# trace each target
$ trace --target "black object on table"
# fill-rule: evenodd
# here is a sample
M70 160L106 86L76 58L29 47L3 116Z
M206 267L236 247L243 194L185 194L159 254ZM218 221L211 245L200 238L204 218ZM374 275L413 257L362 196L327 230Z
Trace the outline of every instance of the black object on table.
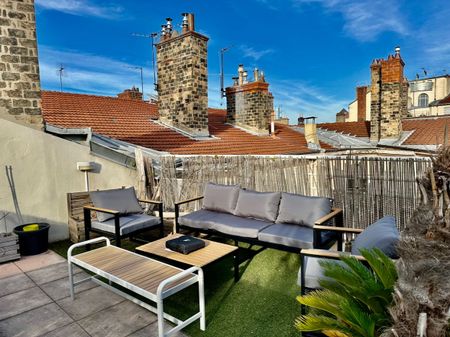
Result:
M194 237L188 236L182 236L177 238L166 241L166 248L183 254L188 254L192 252L205 247L205 242L202 240Z

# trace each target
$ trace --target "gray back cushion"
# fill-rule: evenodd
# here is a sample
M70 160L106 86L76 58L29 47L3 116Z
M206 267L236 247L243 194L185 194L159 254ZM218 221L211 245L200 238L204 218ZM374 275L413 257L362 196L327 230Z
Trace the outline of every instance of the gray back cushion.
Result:
M239 196L234 214L238 216L249 217L266 220L273 222L277 216L281 193L277 192L258 192L249 190L245 190L241 189L239 192Z
M239 185L223 185L211 183L208 183L205 187L204 193L203 208L209 210L217 211L227 213L233 213L235 208L239 193Z
M385 216L369 226L361 233L356 238L352 246L352 254L360 255L360 248L370 249L375 247L383 251L388 256L392 258L397 258L396 246L400 236L396 224L395 216Z
M306 196L288 193L282 193L278 217L277 216L276 223L286 223L302 225L309 227L313 227L316 220L331 212L332 204L331 198Z
M134 186L129 188L124 188L90 192L90 197L93 204L96 207L108 209L118 211L122 214L141 213L142 209L136 197ZM113 215L106 213L101 212L97 212L97 219L101 222L105 221L114 217Z

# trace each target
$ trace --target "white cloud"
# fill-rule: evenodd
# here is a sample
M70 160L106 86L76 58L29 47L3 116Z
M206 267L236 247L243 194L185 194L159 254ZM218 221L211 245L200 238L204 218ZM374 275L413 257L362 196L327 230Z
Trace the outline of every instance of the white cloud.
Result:
M69 14L81 16L90 16L99 17L103 18L110 19L118 18L121 14L124 9L120 6L116 5L112 5L104 6L93 4L88 0L36 0L35 2L38 7L49 10L53 10L63 12Z
M270 54L274 53L274 50L272 49L257 50L252 47L250 47L246 45L242 45L238 48L243 52L243 56L246 57L251 58L256 61L257 61L264 56Z
M39 51L41 81L44 89L59 90L60 86L58 69L62 63L65 69L65 75L63 78L63 89L74 91L78 91L106 95L114 95L134 85L140 88L141 86L139 70L134 69L129 67L136 67L137 65L106 57L72 50L66 50L56 49L46 46L40 46ZM144 67L143 71L144 75L144 93L153 93L152 79L151 74L151 68Z
M293 4L301 10L304 6L311 5L320 5L329 12L336 12L341 14L345 21L343 29L348 34L358 40L365 41L373 40L379 35L384 32L394 32L403 35L408 35L408 31L406 23L400 7L400 2L379 0L292 0Z
M275 100L275 111L281 105L282 114L289 117L291 123L295 123L297 119L300 115L307 116L314 116L319 118L318 122L335 121L335 114L348 105L349 100L341 100L323 93L322 90L308 83L302 81L285 79L287 80L270 80L270 86L269 90L273 93Z

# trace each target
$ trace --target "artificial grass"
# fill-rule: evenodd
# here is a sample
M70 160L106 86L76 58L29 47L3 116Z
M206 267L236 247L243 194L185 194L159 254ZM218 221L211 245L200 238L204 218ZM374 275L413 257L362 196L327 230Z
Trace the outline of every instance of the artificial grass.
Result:
M241 279L235 284L233 276L233 261L231 257L212 264L204 268L205 278L206 318L207 327L205 332L200 330L198 321L183 329L187 334L194 337L232 337L236 336L279 337L299 336L300 334L294 327L294 319L299 315L300 309L295 297L301 292L297 284L297 275L300 263L299 255L270 249L266 249L252 259L242 263L240 267ZM165 311L182 319L188 317L198 310L197 286L193 286L171 297L165 301ZM71 242L63 241L51 244L50 248L64 257ZM122 243L124 248L132 250L139 244L127 240Z

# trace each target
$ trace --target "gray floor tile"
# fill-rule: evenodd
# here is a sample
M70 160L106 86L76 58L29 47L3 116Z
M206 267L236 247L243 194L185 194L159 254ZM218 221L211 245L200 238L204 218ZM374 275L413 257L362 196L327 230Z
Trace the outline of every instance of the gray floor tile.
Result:
M52 301L42 290L37 287L34 287L7 295L0 298L0 320L10 317L46 304L52 302Z
M68 277L60 279L47 283L40 285L40 288L49 296L55 301L70 296L69 289L69 284ZM75 287L75 293L79 292L93 288L99 285L91 281L87 281L80 284ZM89 276L86 272L82 272L74 275L74 281L79 281L88 277Z
M7 337L33 337L41 335L67 325L74 321L54 303L51 303L46 305L7 319L0 321L0 335ZM62 337L70 337L67 335L62 335Z
M21 273L16 275L1 279L0 280L0 297L16 292L30 288L35 286L35 283L28 277L25 274Z
M114 306L96 313L83 319L78 322L92 337L124 337L137 330L144 327L152 322L156 321L156 316L151 312L129 301L125 301Z
M124 298L100 286L79 293L75 292L75 301L68 297L56 302L75 320L78 320L90 316L94 313L124 301Z
M90 337L77 323L73 323L68 325L61 328L56 329L49 333L42 335L42 337Z
M151 324L127 336L128 337L158 337L158 329L157 322L155 322ZM187 335L180 331L170 336L177 337L188 337ZM165 323L165 331L169 330L169 329L173 326L166 322Z
M64 263L59 263L43 268L36 270L31 271L26 273L31 279L39 285L46 283L66 277L68 277L68 271L67 262L62 262ZM81 272L81 269L74 267L74 273L78 273Z

